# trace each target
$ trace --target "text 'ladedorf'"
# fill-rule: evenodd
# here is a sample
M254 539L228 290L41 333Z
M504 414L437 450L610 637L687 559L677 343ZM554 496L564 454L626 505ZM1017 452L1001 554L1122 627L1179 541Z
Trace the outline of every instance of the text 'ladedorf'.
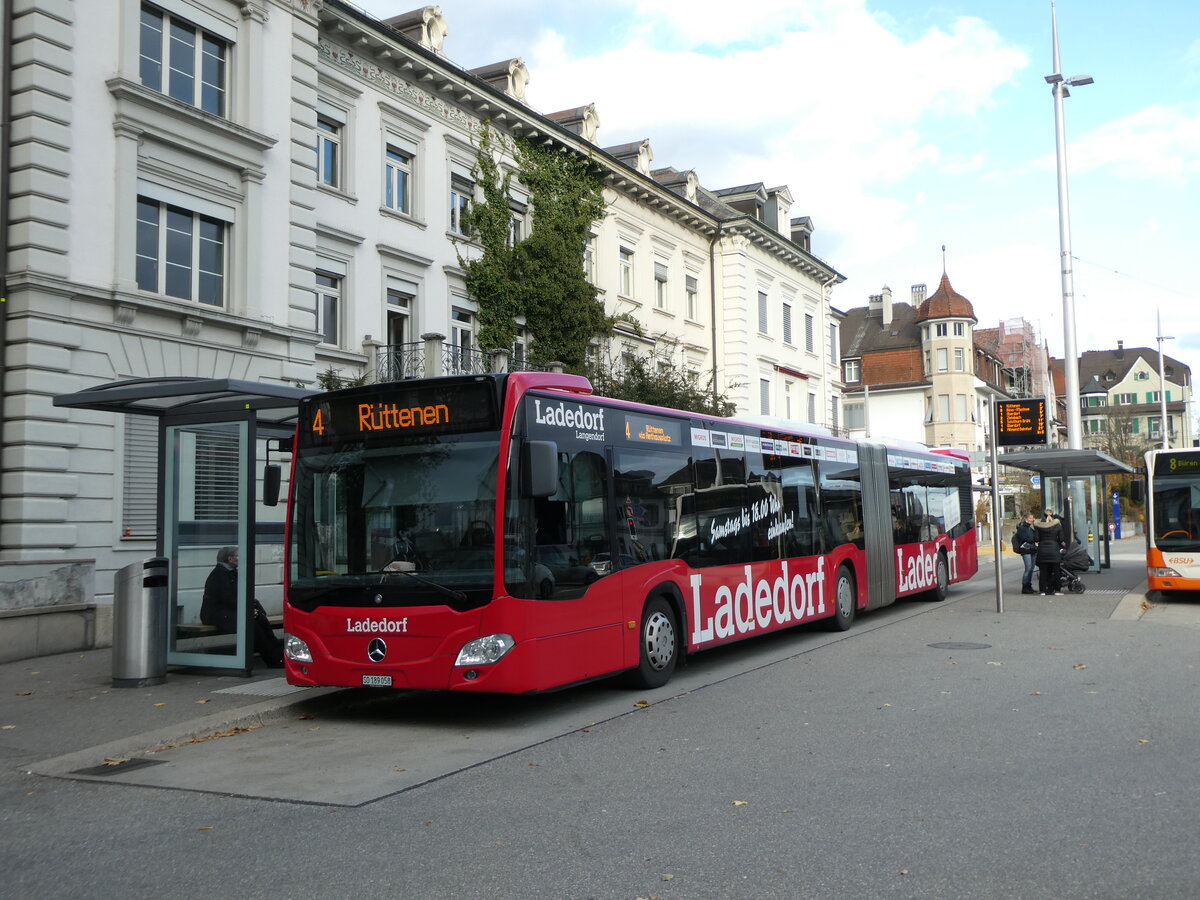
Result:
M535 422L542 424L581 429L588 431L604 431L604 409L589 409L579 404L572 406L561 403L554 404L548 403L543 406L542 400L535 400Z

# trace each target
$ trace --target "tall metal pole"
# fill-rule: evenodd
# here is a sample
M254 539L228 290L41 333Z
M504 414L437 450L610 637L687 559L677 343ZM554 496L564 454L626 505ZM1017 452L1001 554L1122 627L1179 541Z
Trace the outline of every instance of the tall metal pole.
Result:
M1169 449L1169 445L1166 392L1165 387L1163 341L1174 338L1162 335L1161 316L1161 310L1158 310L1157 319L1158 365L1160 402L1160 425L1162 449Z
M1052 20L1053 73L1045 79L1052 84L1055 117L1060 246L1064 330L1064 381L1065 385L1068 445L1069 449L1082 449L1082 434L1078 358L1076 335L1072 261L1063 102L1068 93L1067 84L1061 73L1055 6L1051 0Z
M1002 565L1003 549L1000 525L1000 508L998 469L997 435L998 431L996 397L993 392L989 397L989 423L990 431L987 442L989 446L992 519L992 544L994 552L994 572L996 595L996 613L1003 613L1003 592Z

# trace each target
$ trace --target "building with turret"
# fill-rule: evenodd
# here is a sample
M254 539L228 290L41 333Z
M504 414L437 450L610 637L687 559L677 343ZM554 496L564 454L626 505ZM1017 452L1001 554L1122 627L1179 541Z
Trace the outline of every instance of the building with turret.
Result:
M1045 351L1020 320L1011 320L994 329L980 329L971 302L954 289L945 273L931 296L924 284L913 285L908 301L894 302L890 287L869 298L868 306L846 310L841 344L847 430L860 436L898 438L978 452L984 451L989 397L1053 396L1046 376Z

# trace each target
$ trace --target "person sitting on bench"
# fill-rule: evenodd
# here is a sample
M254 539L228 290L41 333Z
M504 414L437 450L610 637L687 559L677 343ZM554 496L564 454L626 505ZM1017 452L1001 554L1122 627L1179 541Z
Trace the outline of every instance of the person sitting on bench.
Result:
M237 567L239 554L237 546L226 546L217 551L217 563L205 582L200 618L202 623L215 627L220 634L235 634L237 630ZM260 655L267 667L278 668L283 666L283 642L276 636L264 609L257 600L252 599L253 617L252 646Z

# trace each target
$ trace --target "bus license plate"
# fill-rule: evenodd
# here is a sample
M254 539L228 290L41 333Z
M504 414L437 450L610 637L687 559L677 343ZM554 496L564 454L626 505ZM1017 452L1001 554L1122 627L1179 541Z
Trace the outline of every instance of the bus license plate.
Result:
M391 687L393 683L392 675L369 675L362 675L362 686Z

